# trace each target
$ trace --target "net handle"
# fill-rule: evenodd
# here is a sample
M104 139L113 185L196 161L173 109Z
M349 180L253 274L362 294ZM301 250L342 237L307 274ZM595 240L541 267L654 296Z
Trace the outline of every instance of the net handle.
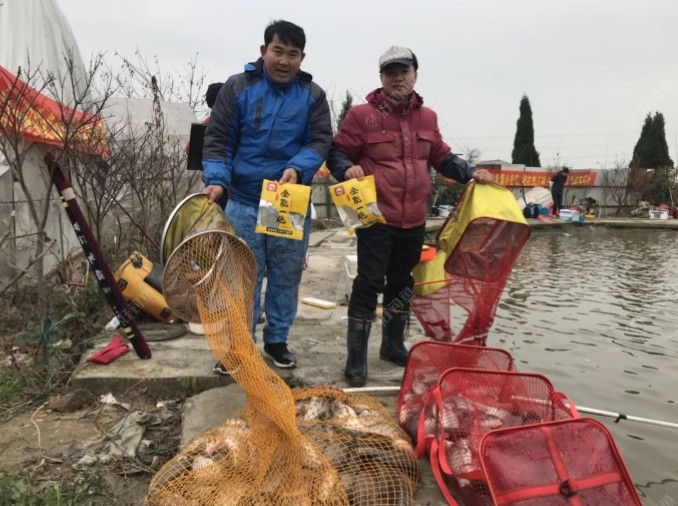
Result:
M438 424L438 420L442 415L444 411L444 407L440 385L440 378L437 385L432 391L432 396L436 405L437 410L436 417L436 436L434 440L438 449L436 452L431 451L431 455L436 454L438 463L444 473L452 477L453 473L449 466L445 457L444 448L444 443L445 437L444 430L438 430L443 424ZM436 442L439 437L440 439L440 443ZM439 451L441 447L444 451Z
M438 443L436 439L432 439L429 452L431 469L439 488L449 506L459 506L459 503L454 498L448 488L443 478L440 466L439 449Z
M428 401L423 403L420 411L417 429L417 443L415 449L415 456L420 459L424 454L428 445L429 441L426 440L425 424L426 414L426 408L428 404Z

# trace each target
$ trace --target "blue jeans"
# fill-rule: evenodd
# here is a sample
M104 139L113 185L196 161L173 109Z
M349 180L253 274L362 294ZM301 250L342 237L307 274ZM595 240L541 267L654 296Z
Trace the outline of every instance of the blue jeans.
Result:
M225 211L238 236L246 242L254 254L257 266L257 276L254 294L254 318L252 332L253 338L256 342L255 329L260 316L261 294L264 272L267 272L267 286L265 297L266 322L263 332L264 344L286 343L290 327L296 318L299 286L301 279L310 230L310 212L307 213L304 229L304 239L300 241L281 237L276 237L255 232L258 209L229 199Z

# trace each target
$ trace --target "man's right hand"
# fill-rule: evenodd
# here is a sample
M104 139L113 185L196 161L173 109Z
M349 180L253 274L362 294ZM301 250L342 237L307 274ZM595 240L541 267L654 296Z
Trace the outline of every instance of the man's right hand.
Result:
M222 196L224 192L224 188L219 185L208 185L203 189L202 193L207 195L210 203L212 203L219 200L221 196Z
M355 178L362 179L365 175L364 171L360 165L354 165L347 169L344 175L344 179L347 180Z

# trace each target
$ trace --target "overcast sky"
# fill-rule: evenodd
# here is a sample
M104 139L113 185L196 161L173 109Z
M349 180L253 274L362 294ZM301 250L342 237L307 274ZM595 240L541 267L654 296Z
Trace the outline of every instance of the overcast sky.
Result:
M611 167L617 158L629 161L646 112L658 110L665 115L667 140L672 159L676 162L678 138L678 0L512 0L423 0L405 2L396 0L288 1L252 0L245 2L222 0L118 0L111 2L84 0L57 0L69 21L85 58L97 51L118 52L131 56L137 47L147 57L157 56L164 69L180 68L196 54L209 82L226 79L258 56L265 26L270 20L282 18L303 26L307 36L306 58L302 66L339 103L348 89L361 103L368 92L379 86L378 57L392 44L408 46L416 53L420 63L417 90L438 114L443 136L457 153L478 147L484 160L498 158L510 161L520 99L526 92L532 105L536 142L542 165L566 164L577 169Z

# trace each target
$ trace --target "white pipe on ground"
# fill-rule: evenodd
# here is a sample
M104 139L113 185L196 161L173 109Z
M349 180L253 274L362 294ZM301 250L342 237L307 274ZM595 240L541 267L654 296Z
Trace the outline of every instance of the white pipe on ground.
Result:
M615 418L615 423L625 420L676 429L678 429L678 423L669 422L630 415L581 406L575 406L577 410L581 413L591 414L603 417ZM347 393L381 394L388 393L398 393L400 390L400 386L372 386L370 387L357 387L341 389Z

